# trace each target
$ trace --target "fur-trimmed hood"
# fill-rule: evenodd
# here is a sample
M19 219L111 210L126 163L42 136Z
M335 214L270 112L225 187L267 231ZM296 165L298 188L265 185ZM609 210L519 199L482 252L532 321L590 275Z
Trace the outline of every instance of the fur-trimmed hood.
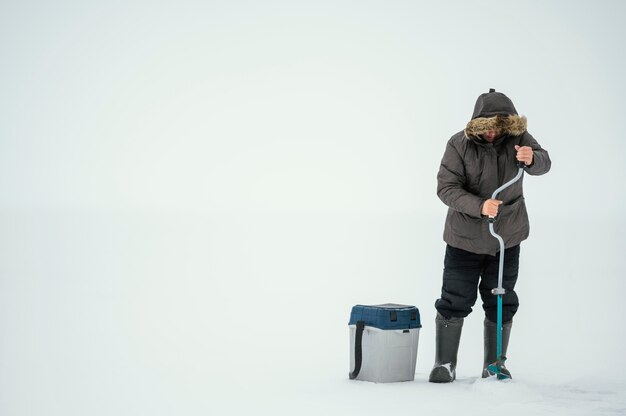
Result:
M516 136L523 134L527 128L527 120L525 116L513 115L504 116L500 115L498 115L491 117L481 117L474 119L469 122L464 130L466 137L474 136L478 136L488 131L495 130L500 130L505 134Z
M481 94L477 99L471 121L467 123L467 125L464 131L467 138L474 137L479 138L480 135L491 130L501 130L503 134L517 136L523 134L527 128L527 119L523 116L519 116L512 102L507 96L492 89L487 93Z

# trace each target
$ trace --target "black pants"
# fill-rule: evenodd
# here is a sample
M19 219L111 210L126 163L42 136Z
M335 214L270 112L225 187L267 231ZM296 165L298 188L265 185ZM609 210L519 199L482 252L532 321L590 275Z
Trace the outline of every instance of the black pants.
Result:
M495 256L473 253L447 245L444 262L443 283L441 297L435 302L435 306L439 313L447 318L454 317L465 317L470 314L477 299L477 288L480 293L486 317L493 322L497 322L497 296L490 291L498 286L499 251ZM502 298L503 306L503 322L511 321L519 306L519 301L514 289L518 275L520 245L505 249L504 260L503 287L506 291Z

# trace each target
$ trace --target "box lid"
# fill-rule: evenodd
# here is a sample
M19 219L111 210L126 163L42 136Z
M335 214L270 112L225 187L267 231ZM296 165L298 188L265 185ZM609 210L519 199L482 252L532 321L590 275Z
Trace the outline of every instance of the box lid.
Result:
M375 327L381 329L402 329L421 328L421 324L419 311L417 307L408 305L403 305L388 303L379 305L356 305L352 308L349 325L354 325L359 321L363 320L366 326Z

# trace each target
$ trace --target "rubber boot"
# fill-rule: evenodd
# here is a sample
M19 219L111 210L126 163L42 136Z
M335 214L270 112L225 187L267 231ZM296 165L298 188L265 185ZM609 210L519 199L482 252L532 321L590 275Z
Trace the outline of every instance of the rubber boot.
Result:
M489 365L496 363L497 357L497 324L485 318L484 323L484 360L482 378L485 378L496 375L494 372L487 370ZM511 379L511 375L509 371L505 366L506 355L512 326L512 321L503 323L502 334L502 361L501 372Z
M456 372L457 356L464 318L454 318L456 317L446 318L438 313L435 321L436 325L436 351L435 364L429 376L429 381L436 383L446 383L454 381L456 377Z

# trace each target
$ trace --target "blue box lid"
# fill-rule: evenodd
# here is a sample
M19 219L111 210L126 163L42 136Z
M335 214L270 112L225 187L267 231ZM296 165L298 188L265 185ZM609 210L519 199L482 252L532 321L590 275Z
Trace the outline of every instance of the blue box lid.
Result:
M379 305L357 305L353 306L350 317L349 325L355 325L359 321L364 321L366 326L374 327L385 330L390 329L402 329L421 328L421 324L419 311L417 307L408 305L401 305L388 303Z

